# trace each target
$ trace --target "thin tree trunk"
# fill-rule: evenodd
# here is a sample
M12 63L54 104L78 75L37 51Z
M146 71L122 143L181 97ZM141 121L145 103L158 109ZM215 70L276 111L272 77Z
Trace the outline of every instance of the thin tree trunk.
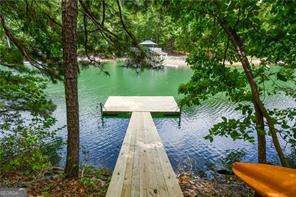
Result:
M67 178L78 177L79 171L79 108L78 99L77 78L78 72L77 53L76 42L77 38L76 34L77 18L77 0L62 0L62 29L63 47L64 71L65 75L64 79L65 93L66 98L67 120L68 139L67 140L67 156L65 170L65 174Z
M254 104L253 102L255 110L256 124L257 135L258 145L258 162L261 163L266 163L266 140L264 126L264 119L263 115L255 102Z
M253 100L264 117L266 119L273 142L274 145L280 159L282 166L288 166L288 163L286 158L285 157L279 142L274 125L274 123L267 110L264 105L260 99L260 96L256 82L252 73L250 69L250 64L247 57L243 46L243 42L242 41L233 28L231 28L225 20L221 19L219 19L219 23L224 30L225 32L232 42L236 50L241 63L248 80L252 93L253 96Z

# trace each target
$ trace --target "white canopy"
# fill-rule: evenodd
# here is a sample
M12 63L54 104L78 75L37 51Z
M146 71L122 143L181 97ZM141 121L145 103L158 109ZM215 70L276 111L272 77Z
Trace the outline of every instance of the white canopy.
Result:
M140 45L157 45L157 44L150 40L146 40L142 42L141 41Z

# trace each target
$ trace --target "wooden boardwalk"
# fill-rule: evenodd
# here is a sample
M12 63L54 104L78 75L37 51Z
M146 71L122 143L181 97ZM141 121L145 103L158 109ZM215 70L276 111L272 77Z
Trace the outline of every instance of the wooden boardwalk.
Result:
M172 197L178 197L183 195L174 172L165 151L159 135L155 126L151 115L149 111L146 112L136 111L132 113L128 128L119 154L109 187L107 193L106 197L143 197L149 196Z

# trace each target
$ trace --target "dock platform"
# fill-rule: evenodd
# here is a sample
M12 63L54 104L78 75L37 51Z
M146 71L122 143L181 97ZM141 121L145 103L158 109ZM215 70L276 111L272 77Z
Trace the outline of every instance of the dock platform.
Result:
M102 110L104 116L105 115L112 114L116 114L126 112L134 112L138 111L145 112L160 113L173 114L177 115L180 113L180 109L177 104L174 98L175 97L169 96L109 96Z
M144 197L148 196L175 197L181 197L183 195L176 176L171 165L152 118L151 113L147 110L154 109L160 112L165 112L165 107L152 104L147 99L136 97L138 98L130 101L136 101L130 106L123 104L122 108L117 106L117 110L120 112L126 112L130 110L139 110L137 111L131 111L132 113L128 127L113 173L106 197ZM111 105L111 102L108 103L109 98L105 105L107 105L105 109L115 109L115 107ZM177 107L174 105L167 105L169 110L172 107ZM145 103L140 103L141 98L143 99ZM166 100L165 98L155 99L158 100ZM122 96L119 100L126 100ZM143 105L143 109L139 107Z

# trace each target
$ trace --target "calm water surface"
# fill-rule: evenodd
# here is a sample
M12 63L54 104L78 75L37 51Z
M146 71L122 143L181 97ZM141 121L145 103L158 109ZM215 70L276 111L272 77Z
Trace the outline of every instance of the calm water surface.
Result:
M178 86L190 79L192 72L189 68L166 68L162 71L148 70L138 74L134 71L114 65L108 65L104 68L112 74L109 78L97 69L93 68L89 68L81 71L79 78L79 92L81 140L81 162L100 167L104 167L113 169L129 122L129 118L119 117L105 118L103 126L101 121L98 103L104 103L108 96L117 95L125 96L134 95L166 96L170 95L174 96L176 100L180 100L182 96L177 93ZM175 171L186 169L205 172L211 172L212 170L220 168L222 159L232 150L244 149L248 153L243 159L246 161L256 161L257 157L256 146L252 144L238 140L236 141L223 137L218 137L211 143L203 138L214 124L220 121L222 116L231 117L240 117L239 113L235 111L233 105L220 98L214 98L197 107L184 109L182 113L181 123L181 127L178 127L178 118L166 117L155 117L154 120L160 136L165 147L166 151ZM57 108L54 114L58 121L57 126L59 127L66 124L66 114L64 96L64 88L62 84L51 84L48 88L48 93L57 106ZM278 96L264 100L268 107L272 107L283 108L292 106L296 107L296 103L291 99L282 96ZM269 140L267 147L270 160L277 161L272 145ZM64 138L66 137L66 129L64 129L58 134ZM65 148L62 152L63 159L61 165L65 162Z

